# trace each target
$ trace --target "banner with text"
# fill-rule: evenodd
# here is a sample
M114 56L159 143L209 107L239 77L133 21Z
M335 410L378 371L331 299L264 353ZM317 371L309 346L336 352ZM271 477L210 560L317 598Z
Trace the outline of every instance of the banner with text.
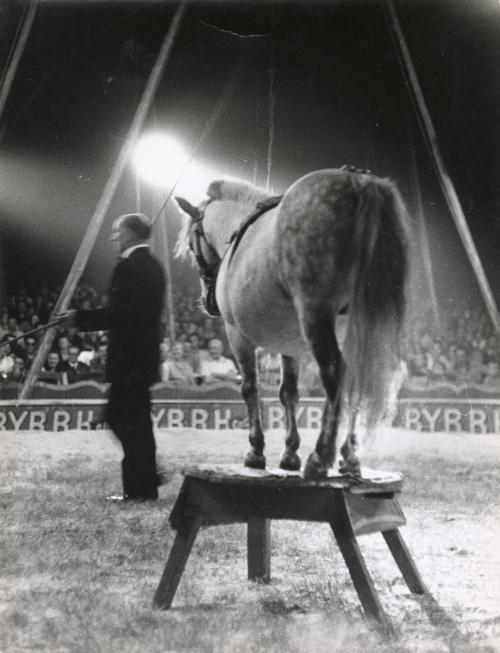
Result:
M472 386L462 388L448 385L420 388L406 385L400 392L392 424L417 431L445 432L500 433L500 392ZM59 388L51 387L44 394L38 386L36 397L29 401L18 402L13 398L0 399L0 430L15 430L62 431L72 429L94 429L105 428L104 415L107 387L93 382ZM210 388L182 388L163 385L155 386L152 393L152 417L156 428L234 429L248 427L247 412L238 387L220 384ZM297 421L300 428L320 429L323 398L302 398L297 410ZM284 428L284 409L275 397L265 396L261 400L264 429Z

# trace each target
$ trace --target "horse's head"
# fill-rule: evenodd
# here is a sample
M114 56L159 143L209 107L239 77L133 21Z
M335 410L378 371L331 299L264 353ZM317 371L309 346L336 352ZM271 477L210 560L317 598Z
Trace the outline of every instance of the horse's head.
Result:
M211 315L220 315L215 299L215 285L221 257L207 237L203 224L206 207L211 200L206 200L197 207L181 197L175 197L177 202L182 211L188 215L189 219L186 223L177 243L176 256L184 256L189 250L194 260L200 275L202 295L201 300L204 310Z
M216 278L221 260L226 252L230 238L241 222L254 206L256 202L262 200L268 194L244 181L232 179L225 179L211 182L207 191L207 198L198 206L194 206L184 198L179 197L175 198L182 211L189 216L179 237L176 248L176 256L183 256L190 251L196 263L202 282L202 301L207 311L211 312L210 303L215 304L214 295Z
M184 256L188 251L192 252L199 267L203 268L221 260L226 250L230 238L242 221L253 209L256 203L267 196L265 192L244 181L228 178L212 182L207 189L207 198L197 206L193 206L189 201L180 197L175 198L180 208L189 218L185 224L177 243L176 256Z

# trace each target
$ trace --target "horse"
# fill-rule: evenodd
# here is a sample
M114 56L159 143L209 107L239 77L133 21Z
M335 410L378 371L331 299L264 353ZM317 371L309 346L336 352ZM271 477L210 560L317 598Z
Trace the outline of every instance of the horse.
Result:
M243 464L260 470L266 467L264 434L260 414L255 350L258 346L281 355L282 372L279 396L285 411L286 440L280 468L297 472L303 464L298 454L300 441L296 418L298 398L298 358L306 351L315 357L326 396L320 432L314 450L308 457L303 473L306 479L326 478L336 459L337 432L343 413L350 416L349 433L341 449L340 471L359 481L361 473L355 430L357 412L362 410L369 430L378 423L386 407L388 385L399 363L399 339L405 313L409 263L410 219L394 182L348 166L310 172L293 183L280 198L273 198L266 191L239 179L221 178L208 185L207 198L196 207L178 196L177 204L188 217L178 238L176 256L184 256L190 251L198 267L202 283L202 302L209 313L223 316L228 339L242 375L242 394L248 410L250 449ZM335 327L345 319L345 338L341 349Z

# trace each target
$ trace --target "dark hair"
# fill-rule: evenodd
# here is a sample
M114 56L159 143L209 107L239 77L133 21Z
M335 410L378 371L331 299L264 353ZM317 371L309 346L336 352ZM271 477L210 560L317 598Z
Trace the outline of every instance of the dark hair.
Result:
M134 213L130 214L125 214L118 219L118 224L134 232L139 239L146 240L150 238L152 227L151 223L148 217L141 213Z

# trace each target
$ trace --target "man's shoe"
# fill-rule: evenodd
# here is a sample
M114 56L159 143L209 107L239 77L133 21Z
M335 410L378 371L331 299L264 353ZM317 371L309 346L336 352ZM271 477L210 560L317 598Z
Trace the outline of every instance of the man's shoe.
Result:
M135 502L142 502L155 501L159 498L156 496L138 496L136 497L123 494L121 495L114 495L106 496L105 499L108 502L114 503Z
M105 501L113 503L121 503L125 502L129 500L129 496L121 494L123 495L110 495L105 497Z

